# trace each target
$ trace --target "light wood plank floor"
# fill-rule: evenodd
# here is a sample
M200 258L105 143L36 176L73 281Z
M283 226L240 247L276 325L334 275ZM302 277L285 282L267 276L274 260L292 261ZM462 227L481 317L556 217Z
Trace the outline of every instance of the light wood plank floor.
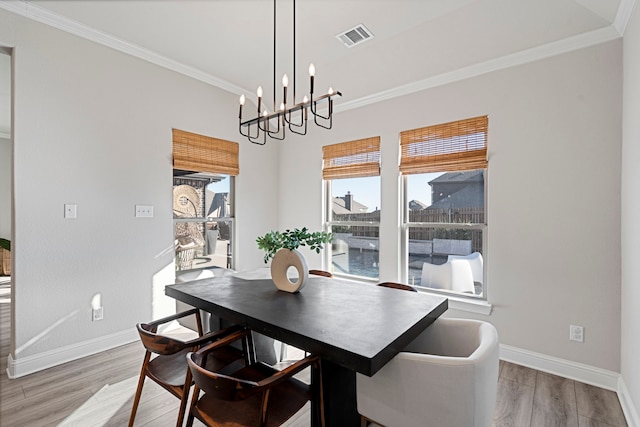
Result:
M10 381L5 374L9 349L10 313L10 297L7 284L0 283L0 427L76 426L80 427L123 426L127 424L144 351L139 343L131 344ZM617 427L626 425L617 395L613 392L506 362L501 361L497 401L494 419L494 427ZM177 400L151 381L147 380L136 419L136 426L159 427L174 426L178 405ZM290 427L309 427L308 406L286 424ZM195 426L203 426L196 421Z

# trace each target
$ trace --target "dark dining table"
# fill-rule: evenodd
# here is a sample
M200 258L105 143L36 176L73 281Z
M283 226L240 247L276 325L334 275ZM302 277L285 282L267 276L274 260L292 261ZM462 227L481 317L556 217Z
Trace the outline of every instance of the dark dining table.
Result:
M308 352L320 355L326 426L360 426L360 419L356 405L356 372L372 376L448 309L448 298L419 292L410 292L342 279L312 276L298 294L279 291L269 277L267 268L260 270L169 285L165 289L166 295L211 313L217 316Z

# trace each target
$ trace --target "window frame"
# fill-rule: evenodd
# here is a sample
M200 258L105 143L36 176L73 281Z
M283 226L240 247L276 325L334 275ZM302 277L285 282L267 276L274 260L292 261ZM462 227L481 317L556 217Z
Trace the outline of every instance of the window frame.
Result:
M224 175L230 179L228 201L229 199L229 216L212 218L208 217L177 217L173 216L172 220L173 224L173 234L175 240L175 235L176 225L180 223L198 223L202 224L224 222L229 222L230 244L227 253L227 263L226 267L216 266L222 268L235 269L236 259L236 235L235 212L235 183L236 175L220 174L218 175ZM214 267L212 266L206 266L204 267L193 267L190 269L181 270L176 270L176 274L178 271L183 272L195 271ZM177 264L175 250L174 252L174 264ZM211 183L203 185L206 192L206 186ZM176 186L174 181L173 187Z
M467 295L456 292L432 288L425 286L418 286L418 289L428 292L432 292L441 295L469 300L488 301L487 270L488 259L487 250L488 242L487 244L488 226L487 222L488 214L488 200L487 196L488 168L484 168L484 183L483 187L484 195L484 223L441 223L419 222L409 222L408 174L401 175L401 183L402 187L401 196L402 216L400 228L401 238L400 264L401 266L401 280L405 283L409 283L409 232L411 228L430 228L443 229L450 228L474 230L482 230L483 281L482 295ZM444 174L449 171L443 171Z
M378 230L378 243L380 238L380 221L334 221L332 209L333 202L332 187L331 188L332 179L323 179L324 202L323 217L323 230L326 232L331 232L333 226L339 225L348 226L365 226L376 227ZM332 245L325 245L323 261L323 268L328 271L331 271L334 276L365 282L375 283L379 282L380 273L378 268L378 276L374 278L365 276L337 272L332 269L333 259ZM347 179L358 179L356 178L344 178ZM380 178L381 185L381 175Z
M400 161L399 168L401 189L400 194L401 211L400 230L400 276L402 281L409 283L410 244L409 237L411 229L455 229L480 230L482 234L483 279L482 284L482 293L478 295L471 295L450 290L436 289L420 284L419 289L430 292L469 301L473 300L486 302L488 297L487 271L488 199L487 194L488 184L488 116L485 115L436 124L400 132ZM409 175L470 171L483 170L483 223L410 222L409 195Z

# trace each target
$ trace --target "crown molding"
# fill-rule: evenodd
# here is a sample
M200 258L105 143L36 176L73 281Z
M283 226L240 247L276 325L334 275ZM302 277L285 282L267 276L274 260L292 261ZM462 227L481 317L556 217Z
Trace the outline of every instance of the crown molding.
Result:
M54 13L23 0L0 0L0 7L11 12L69 33L111 48L179 73L219 88L234 93L243 93L245 89L197 69L178 62L145 48L120 39L78 22Z
M432 88L471 78L496 71L554 56L616 39L621 37L637 0L621 0L615 20L613 24L602 28L494 59L393 88L350 101L344 102L334 106L336 113L358 108ZM114 49L238 95L253 92L190 66L185 65L142 47L117 38L32 4L25 0L0 0L0 7L9 11Z
M616 16L614 20L613 25L620 35L623 35L627 25L631 17L634 8L637 0L621 0Z
M338 105L334 106L336 112L359 108L379 102L467 79L500 70L509 68L543 59L620 38L621 36L612 25L600 29L574 36L491 60L476 64L405 85L397 87Z

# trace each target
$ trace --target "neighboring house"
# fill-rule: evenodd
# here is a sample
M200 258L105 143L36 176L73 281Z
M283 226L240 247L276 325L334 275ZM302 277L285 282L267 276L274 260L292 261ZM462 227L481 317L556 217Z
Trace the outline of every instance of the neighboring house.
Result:
M419 211L427 208L428 206L422 202L419 201L414 199L414 200L409 201L408 206L409 210L414 211Z
M446 173L429 182L431 188L432 200L431 209L444 209L470 207L484 207L484 170L475 170L473 171L452 172Z
M207 214L208 217L213 218L218 218L227 217L230 211L228 197L228 193L214 193L208 190L207 189L207 194L212 198Z
M368 207L354 200L353 195L348 191L344 197L334 197L333 199L332 212L338 215L342 214L365 213L368 211Z

